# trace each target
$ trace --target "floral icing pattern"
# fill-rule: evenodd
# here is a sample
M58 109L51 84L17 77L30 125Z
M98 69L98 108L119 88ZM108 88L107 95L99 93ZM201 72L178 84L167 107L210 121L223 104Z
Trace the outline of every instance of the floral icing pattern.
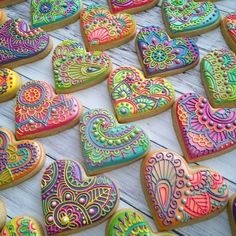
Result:
M118 46L130 40L135 36L136 30L136 24L131 15L125 14L120 14L112 15L108 9L98 4L92 4L86 9L82 11L81 16L81 28L87 48L91 51L92 50L105 50L111 48L112 44Z
M189 93L181 96L176 102L174 106L173 116L174 124L184 155L188 162L193 162L219 155L222 151L225 152L232 150L236 147L236 112L232 109L227 108L213 109L208 102L206 98L197 94Z
M118 204L119 193L114 183L108 178L102 175L94 177L87 177L84 172L82 166L77 162L69 160L60 160L50 165L43 174L41 185L42 203L46 229L48 235L53 235L62 234L66 235L74 233L100 223L113 214Z
M226 206L228 202L228 197L229 189L223 177L215 171L201 166L190 168L182 157L175 153L165 149L161 149L144 159L142 170L142 178L144 190L151 211L158 229L161 230L169 230L206 219L221 212Z
M171 107L174 102L174 89L168 80L160 78L153 78L147 79L143 76L142 72L137 69L133 67L120 67L112 72L108 80L108 84L115 112L117 117L120 122L124 122L128 120L133 120L138 119L157 114Z
M90 86L100 82L106 79L109 75L111 71L112 67L112 63L110 57L106 54L98 51L92 52L87 52L85 48L79 42L72 40L65 40L57 46L54 52L52 60L53 64L54 72L54 78L57 92L73 92Z
M106 110L102 109L94 109L84 114L81 120L80 125L80 129L81 141L83 149L85 159L85 163L88 173L92 174L97 173L104 172L104 170L109 169L116 168L122 165L129 163L142 157L146 155L149 150L150 146L150 141L148 137L143 130L130 124L120 125L116 120L112 113Z
M199 50L194 40L187 38L182 38L170 39L166 31L158 27L151 26L149 27L145 27L141 29L136 38L137 51L141 66L143 67L146 76L151 77L158 75L163 75L174 74L182 72L193 67L198 63L199 57Z
M168 28L170 36L180 36L190 34L191 36L198 35L205 32L217 27L220 23L220 13L218 9L214 3L208 1L198 2L191 0L163 0L162 7L163 18L166 26Z
M217 50L212 51L206 55L203 59L201 63L201 70L203 82L208 95L210 101L213 107L236 107L236 55L232 51L225 49Z
M82 110L82 106L77 99L71 95L55 95L52 87L47 83L43 81L32 81L24 84L19 91L17 96L17 100L15 109L16 131L16 138L21 139L27 137L31 138L44 136L50 133L50 134L61 131L78 123Z
M233 194L230 198L228 206L228 213L231 226L232 234L233 235L235 234L236 230L236 194Z

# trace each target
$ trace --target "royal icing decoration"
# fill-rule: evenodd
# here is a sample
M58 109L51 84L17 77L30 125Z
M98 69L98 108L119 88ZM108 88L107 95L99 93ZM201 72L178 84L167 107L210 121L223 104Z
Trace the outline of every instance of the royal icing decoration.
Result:
M136 24L131 15L125 14L120 14L112 15L108 9L98 4L93 4L86 9L82 11L81 16L81 28L82 32L86 45L89 50L105 50L113 47L122 45L122 44L127 42L132 39L135 35L136 31Z
M16 138L21 139L27 137L33 138L34 137L40 137L59 132L64 130L68 127L72 127L74 125L79 122L79 118L81 114L82 110L82 106L77 99L77 98L71 95L55 95L52 87L47 83L43 81L32 81L24 84L21 88L17 96L17 100L15 109L16 131Z
M19 75L15 72L9 69L1 69L0 67L0 102L3 102L15 97L15 96L21 85L21 79Z
M197 2L193 0L186 0L182 1L176 0L163 0L162 7L163 18L166 26L168 29L171 36L177 36L189 34L192 36L194 35L198 35L207 31L209 31L213 28L215 28L219 25L220 21L220 13L216 5L209 1Z
M188 162L194 162L216 156L223 152L227 152L236 147L236 112L232 109L227 108L213 109L208 102L206 98L197 94L189 93L181 96L176 102L174 106L173 117L175 129L184 153L184 155Z
M23 20L17 19L10 19L3 24L0 28L0 67L7 64L11 67L13 67L12 63L16 63L21 64L17 61L23 60L23 64L25 59L34 57L38 57L42 58L42 55L45 56L50 52L52 46L50 42L50 36L40 29L31 29Z
M94 177L88 177L86 176L82 167L79 163L69 160L60 160L50 165L43 174L41 185L42 203L46 229L48 235L52 235L61 234L65 235L72 234L98 224L100 223L113 214L118 204L119 192L116 186L108 177L102 175Z
M118 67L110 76L108 80L108 84L115 112L117 117L120 122L124 122L130 120L141 119L150 116L155 115L171 107L174 101L174 89L168 80L160 78L154 78L146 79L141 71L133 67Z
M98 83L106 79L109 75L111 71L112 67L112 63L110 57L106 54L98 51L92 52L87 52L81 43L73 40L66 40L59 44L54 51L53 57L52 59L54 71L54 78L57 92L71 92L85 88Z
M206 219L215 215L220 212L226 207L228 200L228 187L223 177L215 171L206 167L199 166L190 168L182 157L175 153L168 150L161 149L144 159L142 170L142 178L144 190L148 203L158 229L163 230L169 230Z
M194 40L187 38L182 38L170 39L166 31L158 27L153 26L149 26L141 29L136 38L136 45L137 51L141 66L143 67L144 72L147 77L152 77L158 75L170 75L182 72L187 70L193 67L198 63L199 57L199 50Z
M57 28L62 24L67 20L69 24L76 20L79 18L79 14L82 8L82 5L81 0L59 0L61 1L55 0L32 0L31 4L32 12L32 24L34 28L37 27L48 27L46 26L52 27L53 25ZM72 22L69 22L69 20L72 21ZM75 18L74 20L72 19Z
M230 200L228 206L228 213L230 221L232 233L232 235L235 235L236 231L236 194L233 194L230 198Z
M35 141L26 140L20 141L15 141L13 134L8 130L0 127L0 189L6 188L15 184L17 184L25 180L35 174L41 169L44 162L45 157L44 150L41 144Z
M210 101L213 107L236 107L236 55L229 50L225 49L215 50L207 54L203 59L201 65L201 69L202 79L207 93Z
M81 141L83 148L85 159L85 163L88 173L93 173L104 172L105 169L109 169L116 168L122 165L127 164L140 158L146 155L149 150L150 146L150 141L146 134L145 134L143 130L130 124L120 125L116 120L112 113L106 110L102 109L96 109L88 112L84 114L81 120L80 125L80 129Z

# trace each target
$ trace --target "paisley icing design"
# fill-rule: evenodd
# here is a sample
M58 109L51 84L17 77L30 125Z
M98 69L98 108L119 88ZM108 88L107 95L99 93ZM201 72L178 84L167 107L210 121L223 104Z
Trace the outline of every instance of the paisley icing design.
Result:
M148 153L150 146L150 141L146 134L145 134L143 130L130 124L120 125L116 120L112 113L106 110L102 109L94 109L84 114L81 120L80 125L80 129L81 141L83 149L85 160L85 164L89 174L99 173L103 172L108 169L113 169L129 163L139 159L139 158L143 157Z
M96 84L106 79L109 75L111 71L112 67L112 63L110 57L106 54L98 51L92 52L87 52L85 48L79 42L72 40L65 40L57 46L54 52L52 60L53 64L54 72L54 77L56 88L57 93L69 92L73 92Z
M159 75L166 76L175 74L180 73L192 68L198 63L199 59L199 50L194 40L187 38L182 38L170 39L165 30L155 26L149 26L141 29L136 38L136 45L138 57L145 74L147 77L151 77Z
M37 137L41 137L57 133L66 129L67 128L72 127L79 122L79 118L82 112L82 106L77 99L77 98L71 95L55 95L52 87L47 83L43 81L32 81L24 84L19 91L17 96L17 100L15 109L16 131L16 135L17 139L22 139L28 137L32 138Z
M88 177L86 176L82 167L79 163L69 160L61 160L51 164L44 172L41 184L42 204L45 221L46 230L48 235L54 235L61 234L66 235L75 233L100 223L113 214L117 207L119 196L119 191L113 182L107 177L102 175L94 177Z
M13 71L9 69L1 69L0 67L0 102L3 102L15 97L15 96L21 85L21 79L20 75Z
M6 67L10 68L24 64L33 62L34 61L43 58L49 54L52 48L52 42L48 34L46 34L43 30L39 29L31 29L27 24L27 23L22 20L18 19L10 19L0 26L0 36L1 40L0 45L0 67Z
M188 162L194 162L210 158L233 149L236 147L236 112L228 108L213 109L204 97L193 93L183 95L175 102L174 109L172 113L173 117L174 126L185 157Z
M94 50L102 51L110 48L117 47L129 41L134 38L136 31L136 24L131 15L125 14L120 14L112 15L108 9L98 4L92 4L86 9L82 11L81 16L81 30L86 46L89 51Z
M171 84L167 80L160 78L153 78L147 79L143 76L142 72L137 69L133 67L120 67L112 72L108 80L108 84L113 104L114 109L117 117L120 122L124 122L132 120L141 119L150 116L155 115L171 107L174 102L174 89Z
M228 195L229 189L223 177L215 171L206 167L198 166L190 168L183 158L177 154L167 149L160 149L144 159L141 172L144 192L156 224L159 230L169 230L206 219L214 216L220 212L226 207L228 200Z
M213 107L236 107L236 55L229 50L222 49L220 50L216 50L212 51L206 55L203 59L201 63L201 72L203 83L205 86L206 91L210 101Z
M82 5L81 0L59 0L61 1L55 0L32 0L31 2L32 14L32 25L34 28L41 27L45 29L52 30L66 25L74 22L79 19L80 12L82 8Z
M166 26L168 30L168 32L171 37L184 36L188 35L189 36L196 36L203 33L207 32L217 27L220 23L220 13L218 9L214 3L208 1L198 2L191 0L163 0L162 5L162 9L163 19Z
M25 0L0 0L0 8L2 8L17 4L23 2L27 1Z
M44 150L42 146L39 142L27 140L20 141L16 141L11 131L0 127L0 189L3 189L19 183L31 177L37 173L42 167L44 163L45 159L45 155Z
M233 235L235 235L236 231L236 193L234 193L230 198L228 206L228 213L231 226L232 234Z

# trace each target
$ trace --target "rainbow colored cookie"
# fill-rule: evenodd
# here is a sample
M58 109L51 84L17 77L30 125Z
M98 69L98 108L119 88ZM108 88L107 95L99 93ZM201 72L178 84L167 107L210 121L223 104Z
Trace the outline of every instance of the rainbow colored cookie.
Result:
M201 65L201 75L202 79L207 95L212 106L217 108L220 107L224 108L225 107L236 107L236 55L232 51L225 49L217 50L212 51L205 56L202 60Z
M6 223L7 215L6 207L3 201L1 199L0 202L0 231L1 231L5 224Z
M232 235L235 235L236 231L236 193L235 193L230 197L228 206L227 211L228 209L228 214L231 226Z
M24 2L27 0L0 0L0 8L2 8L17 4L22 3L20 2Z
M185 157L188 162L194 162L214 157L223 153L230 151L236 147L236 111L228 108L214 109L212 108L206 98L194 93L189 93L181 96L175 103L172 114L173 124L182 149Z
M209 31L217 27L220 23L220 13L218 9L214 3L207 1L198 2L193 0L186 0L182 1L176 0L163 0L162 5L162 12L163 20L166 26L168 33L171 37L188 36L192 37Z
M143 130L130 124L120 125L116 120L112 113L106 110L102 109L94 109L84 114L81 120L80 125L80 129L81 141L83 149L83 153L85 158L85 162L86 168L89 174L99 173L125 165L126 165L143 157L148 153L150 146L150 141L148 137Z
M20 89L21 83L21 78L19 74L9 69L1 69L0 67L0 103L8 100L14 97L19 89Z
M55 0L32 0L31 2L32 16L32 26L35 28L40 27L46 30L55 30L55 29L63 27L69 24L73 23L78 20L80 16L80 12L82 8L82 4L81 0L59 0L61 1Z
M77 124L82 113L82 106L77 99L77 98L71 95L55 95L53 88L47 83L43 81L32 81L24 84L18 92L15 110L16 131L16 135L17 139L41 137L54 134L63 131L68 128L72 127Z
M162 231L174 229L180 227L208 219L220 213L226 206L228 202L228 195L229 189L223 177L215 171L209 168L201 166L190 167L181 156L167 149L159 149L144 159L141 171L141 178L146 199L158 229Z
M99 224L104 221L114 213L118 205L119 199L119 191L111 179L103 175L92 177L88 177L86 176L82 167L79 163L69 160L61 160L51 164L44 172L41 184L42 204L46 229L48 235L68 235L81 231Z
M162 76L167 76L177 74L183 72L192 68L198 64L199 58L199 51L198 47L193 39L186 38L182 38L170 39L168 35L165 30L155 26L151 26L142 28L136 37L136 48L139 60L144 72L147 77Z
M134 20L131 15L125 14L118 14L112 15L107 8L102 6L98 4L93 4L88 7L82 11L80 23L81 23L81 30L84 41L87 49L90 51L92 50L103 51L107 49L117 47L123 44L128 42L133 39L136 33L136 24Z
M0 185L0 189L4 189L18 184L30 178L38 172L43 166L45 159L45 154L43 146L38 142L29 140L15 141L15 138L12 132L4 128L0 128Z
M171 107L174 102L174 89L170 83L170 82L166 80L159 77L147 79L144 77L142 72L134 67L130 67L120 67L113 71L108 80L108 85L112 100L113 105L117 118L119 122L124 122L136 120L141 119L155 115L164 111Z
M54 77L56 89L56 93L67 93L72 92L86 88L101 82L106 79L109 75L112 69L112 62L110 58L107 54L98 51L92 52L87 52L81 43L73 40L65 40L57 46L54 52L52 59L54 71Z
M49 35L39 28L37 29L31 29L27 24L27 23L22 20L18 19L12 20L14 19L8 19L4 24L0 26L0 39L1 37L0 46L0 67L13 68L25 64L30 63L43 58L47 56L50 52L52 48L52 40Z

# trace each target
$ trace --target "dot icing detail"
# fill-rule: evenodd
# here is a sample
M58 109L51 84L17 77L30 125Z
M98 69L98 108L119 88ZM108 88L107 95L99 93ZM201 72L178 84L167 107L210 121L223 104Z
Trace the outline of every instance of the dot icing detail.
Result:
M115 118L112 113L107 110L101 109L94 109L84 114L81 120L80 125L80 133L82 146L85 159L85 163L88 173L98 173L103 172L107 169L112 169L131 162L145 156L149 150L150 146L150 141L148 137L142 129L133 125L129 124L124 125L120 125Z
M79 163L69 160L60 160L50 165L44 172L41 184L42 203L46 229L48 235L55 235L63 233L73 234L96 224L100 223L113 214L118 204L119 192L114 183L108 177L101 175L93 177L88 177L86 176L82 167ZM51 207L51 202L54 201L58 203L56 207ZM70 194L70 201L65 197ZM84 202L80 200L84 198Z

